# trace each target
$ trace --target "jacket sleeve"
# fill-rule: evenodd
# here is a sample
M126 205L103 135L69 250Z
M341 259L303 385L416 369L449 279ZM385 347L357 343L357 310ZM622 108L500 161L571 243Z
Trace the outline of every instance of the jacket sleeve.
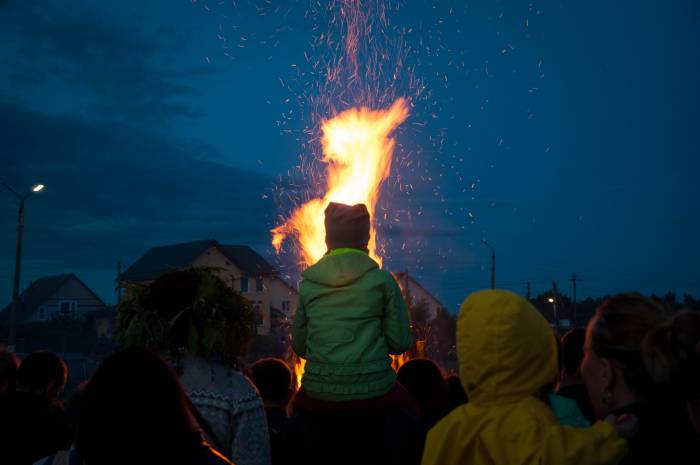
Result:
M556 464L579 465L617 465L627 454L626 442L618 436L610 425L599 421L589 428L577 428L555 424L545 424L541 421L520 417L516 428L504 430L504 425L513 426L512 422L504 423L492 417L491 425L482 429L478 435L462 434L466 429L459 424L466 417L449 415L435 426L428 433L421 465L455 465L463 463L492 463L518 465L545 465Z
M408 313L400 289L393 276L387 273L387 279L382 326L384 335L387 342L390 354L397 355L405 352L411 347L412 339L408 317Z
M306 358L307 342L307 325L308 321L305 308L303 304L303 301L300 294L298 301L296 312L292 324L292 347L294 351L299 357Z
M589 428L576 428L569 426L557 425L551 426L545 437L545 442L540 450L535 463L540 464L563 463L575 465L580 464L617 465L628 453L626 441L617 435L612 426L602 421L598 421Z

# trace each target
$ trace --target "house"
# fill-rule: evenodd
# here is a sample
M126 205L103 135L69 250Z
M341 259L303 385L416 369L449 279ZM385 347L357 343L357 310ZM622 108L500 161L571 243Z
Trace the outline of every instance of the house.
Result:
M94 312L104 311L107 307L104 302L73 273L44 277L32 282L29 287L21 293L19 299L20 303L16 315L16 321L18 325L52 320L60 318L67 319L76 319L83 318ZM3 311L3 319L7 318L12 302Z
M392 274L399 285L408 305L412 305L417 303L423 301L427 304L429 310L428 315L428 320L431 320L435 318L439 309L444 308L444 305L435 297L406 272L392 272Z
M295 314L298 298L298 291L285 280L278 275L272 276L271 277L270 281L271 307L280 311L288 318L290 318Z
M258 335L268 335L272 324L271 311L273 307L292 315L296 308L297 291L280 277L276 269L250 247L243 245L223 245L213 239L155 247L151 249L120 275L120 286L126 288L131 283L142 283L152 281L167 271L192 267L213 268L218 276L232 288L241 293L252 305L256 313Z

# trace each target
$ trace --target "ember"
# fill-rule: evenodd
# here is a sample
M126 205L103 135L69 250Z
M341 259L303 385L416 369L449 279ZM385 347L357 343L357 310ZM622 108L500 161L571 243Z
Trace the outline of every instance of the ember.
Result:
M324 164L305 171L306 178L314 180L312 189L319 185L322 189L313 193L310 200L296 207L286 221L272 230L272 243L278 253L285 241L290 238L302 268L315 264L326 252L324 220L324 212L330 201L345 204L365 204L369 212L371 227L368 247L370 256L381 266L382 258L378 246L375 219L375 210L383 183L390 174L395 143L390 134L408 117L409 107L416 97L412 92L421 87L404 64L408 52L403 39L404 32L394 31L397 36L375 34L376 30L389 30L386 2L366 2L351 1L329 2L323 10L330 14L328 33L319 36L319 49L329 50L319 56L319 74L325 77L318 84L318 94L310 96L312 127L309 133L316 137L320 128L322 155L318 154L316 142L310 148L310 159L319 160ZM294 370L299 379L303 373L304 360L294 360ZM396 93L401 89L409 98L404 98ZM403 75L413 84L404 86ZM394 365L397 369L401 362L394 358ZM340 104L344 110L337 109Z

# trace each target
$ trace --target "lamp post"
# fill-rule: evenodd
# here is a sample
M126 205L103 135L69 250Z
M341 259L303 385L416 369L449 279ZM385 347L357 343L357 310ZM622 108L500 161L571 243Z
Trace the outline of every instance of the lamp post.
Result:
M481 242L488 247L491 251L491 289L495 289L495 276L496 260L495 249L484 239L482 239Z
M16 316L19 303L19 293L21 266L21 258L24 223L24 217L25 201L34 194L44 190L44 185L40 184L35 185L27 194L21 195L3 181L2 185L19 199L18 220L15 266L12 304L10 309L9 322L8 352L15 352L16 334Z
M554 297L549 297L548 300L549 303L552 303L553 307L553 311L555 320L555 324L557 335L559 332L559 318L557 308L556 301Z

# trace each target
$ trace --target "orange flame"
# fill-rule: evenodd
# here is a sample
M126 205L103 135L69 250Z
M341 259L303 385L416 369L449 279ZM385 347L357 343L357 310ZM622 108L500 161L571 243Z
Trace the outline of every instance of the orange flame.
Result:
M294 357L294 362L293 366L294 374L296 382L295 389L299 389L300 388L306 362L306 360L300 357Z
M272 243L278 253L285 238L292 233L299 241L303 261L308 266L317 262L326 252L324 220L324 211L330 202L334 202L352 205L360 203L365 204L370 214L371 226L369 246L370 256L381 265L381 259L376 252L376 230L374 224L374 211L379 194L381 184L389 175L395 141L388 135L408 117L408 109L404 100L399 97L389 109L373 111L367 108L349 109L322 124L323 136L322 141L324 155L322 161L328 164L326 193L323 198L312 199L294 211L290 219L272 230L273 238Z
M293 360L293 365L294 379L295 383L294 388L296 390L300 389L302 384L302 378L304 373L306 361L305 359L294 355ZM408 352L397 355L391 355L392 361L391 365L394 371L398 372L399 368L405 363L411 359Z
M394 371L398 372L399 368L405 363L410 360L410 356L407 352L402 354L396 355L391 355L392 359L392 367Z

